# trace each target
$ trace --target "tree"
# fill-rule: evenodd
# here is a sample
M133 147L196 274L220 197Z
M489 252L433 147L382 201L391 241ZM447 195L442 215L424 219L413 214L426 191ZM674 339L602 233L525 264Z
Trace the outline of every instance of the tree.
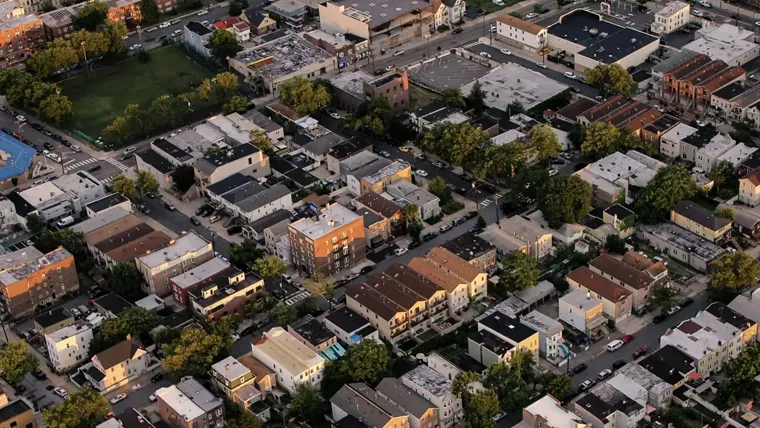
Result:
M297 319L307 315L314 314L318 309L317 300L315 296L308 296L299 302L296 308L296 313Z
M543 187L538 196L537 205L542 212L550 227L556 229L567 223L578 223L589 212L591 205L592 190L589 184L577 176L554 176Z
M159 319L156 314L141 307L130 307L121 312L117 318L108 319L104 321L100 329L95 333L89 349L91 356L121 342L129 335L135 338L148 339L148 333L159 324Z
M29 231L35 233L40 231L46 227L46 223L35 213L31 213L26 216L26 226Z
M218 74L213 78L214 88L217 95L217 99L224 101L229 99L238 89L239 82L238 78L235 74L228 72L223 72Z
M635 83L631 75L622 67L614 62L610 64L602 64L592 69L586 70L586 81L597 88L603 96L614 95L621 95L629 97L635 87Z
M264 253L261 249L257 248L256 242L248 239L245 239L242 244L229 248L230 259L230 263L241 271L246 272L253 270L256 260L257 260L263 257Z
M520 114L524 114L525 112L525 108L523 104L519 101L518 102L517 100L512 102L507 105L507 112L509 117Z
M697 193L698 188L694 179L684 165L676 164L660 168L655 176L638 196L635 211L640 221L650 224L659 222L667 217L672 209L678 201L690 198Z
M493 389L486 388L469 394L465 404L466 410L467 428L495 428L496 422L491 418L499 411L500 405L498 396Z
M726 380L721 381L718 391L718 400L723 403L722 409L735 406L741 398L745 398L754 397L760 388L760 384L755 379L760 373L760 343L753 341L749 341L745 346L742 352L735 358L731 359L724 363L722 367Z
M275 153L274 147L273 147L269 138L265 131L258 129L254 129L250 134L249 141L263 152L269 156L273 156Z
M73 17L72 22L73 27L78 30L86 30L90 32L94 32L106 21L109 9L109 5L105 2L96 1L87 4L77 10L77 14Z
M503 268L499 278L499 285L513 292L523 290L534 286L538 281L540 275L540 271L537 266L537 262L535 258L520 251L514 251L507 256L503 261Z
M112 268L109 283L110 284L109 288L116 293L124 295L129 295L139 290L143 279L143 275L136 266L135 263L125 262L119 262Z
M533 127L528 133L528 140L527 144L530 150L534 151L538 160L543 160L552 157L556 157L562 148L562 146L557 135L549 124L542 124Z
M310 114L329 105L330 101L330 96L325 87L321 85L315 85L303 77L299 76L290 79L280 84L279 88L282 101L293 108L300 114Z
M227 114L236 113L242 113L246 112L247 102L246 98L240 95L236 95L231 97L229 101L223 106L223 111Z
M208 42L213 57L221 62L226 63L228 57L233 57L242 50L242 48L233 33L229 31L216 29L210 36ZM232 9L232 3L236 3L232 1L230 6Z
M473 85L467 97L466 101L468 109L474 110L476 114L482 113L486 108L485 102L486 92L482 88L481 84L477 79Z
M306 279L304 283L304 288L314 295L321 296L330 302L331 302L334 296L335 282L332 278L318 275L315 277Z
M714 188L720 189L725 183L728 179L732 177L734 169L732 163L725 161L720 161L707 175L708 178L713 181Z
M76 49L65 39L60 38L48 43L46 49L42 50L31 57L27 60L27 65L32 72L39 78L46 78L52 73L59 70L68 70L70 66L77 63L79 59Z
M490 141L490 137L480 129L475 127L468 123L455 124L445 123L434 127L425 134L419 144L422 149L436 154L448 161L454 166L467 167L476 164L478 156L473 156L477 151L486 147Z
M286 271L286 265L282 260L274 256L261 258L255 261L253 270L261 277L265 279L274 278L284 274Z
M483 230L484 229L487 227L487 224L482 215L478 215L478 217L476 223L479 229Z
M135 182L135 187L140 190L141 194L144 195L147 193L157 193L159 188L159 184L157 180L154 175L146 171L138 171L137 176Z
M177 328L168 327L159 330L155 335L154 341L156 345L160 347L164 345L169 344L178 340L181 336L181 330Z
M447 186L444 180L440 177L436 177L428 183L428 191L439 198L440 198L442 205L451 200L451 191Z
M145 0L141 2L140 8L141 12L142 20L141 24L145 27L149 25L157 23L160 17L160 12L157 4L155 0Z
M548 382L544 383L546 393L547 393L560 400L563 401L566 399L572 387L572 380L570 376L564 375L558 375L550 373L551 378Z
M239 2L235 0L231 0L229 3L228 14L231 16L240 16L243 10L241 5L240 2Z
M63 403L57 406L44 410L42 414L43 426L53 428L65 428L94 427L102 422L111 409L107 400L104 396L89 387L85 387L68 394Z
M124 21L106 20L101 30L106 37L109 43L109 53L116 54L121 54L126 51L125 38L128 34L128 30Z
M243 411L237 418L231 419L227 413L226 417L227 427L230 428L262 428L262 425L258 418L248 411Z
M610 234L606 239L606 243L605 247L611 252L619 254L625 254L625 243L618 235Z
M77 260L85 260L88 256L83 234L68 228L55 231L48 231L40 235L35 244L37 249L44 253L50 252L61 246L71 253Z
M754 286L757 282L757 277L760 277L760 262L748 256L741 252L735 252L725 255L713 263L712 271L710 273L710 286L716 289L732 289L738 292L747 287Z
M34 76L29 73L21 72L16 79L9 82L10 86L8 87L7 92L3 93L7 98L9 104L13 106L24 106L29 97L28 94L33 86L37 81Z
M460 89L456 88L451 88L447 89L444 89L441 93L442 98L444 103L449 107L456 108L461 110L465 110L467 106L467 101L464 97Z
M374 385L379 382L388 370L390 361L390 355L388 350L384 344L380 344L372 340L362 340L361 342L349 348L341 363L339 373L349 382L362 382Z
M729 220L734 221L737 219L733 210L729 208L720 208L715 211L715 215L718 217L729 219Z
M290 306L286 305L282 305L277 308L275 312L275 319L278 325L287 330L287 326L295 322L298 318L298 314L296 310Z
M452 383L452 393L457 396L461 398L469 392L469 385L475 382L480 380L479 376L475 373L470 371L462 371L457 374L454 379Z
M202 377L206 375L212 365L228 354L233 340L230 335L224 336L198 328L188 328L183 330L178 340L164 347L164 358L161 363L170 374L178 377L188 375Z
M654 308L661 308L666 309L675 305L677 301L678 293L676 290L665 283L656 283L649 295L647 304Z
M131 198L135 194L136 190L136 185L135 181L128 178L121 173L113 178L112 183L112 188L114 192L119 193L128 198Z
M414 204L407 204L402 208L401 213L402 221L404 221L407 225L412 222L420 220L420 211L418 206Z
M70 41L73 48L76 49L81 61L85 61L85 52L86 54L86 59L90 61L94 60L97 57L105 55L109 50L109 42L108 38L105 34L97 32L92 32L85 30L81 30L71 35ZM81 47L84 46L84 51Z
M57 93L42 100L39 105L39 112L42 118L57 124L62 122L72 115L73 103L64 95Z
M17 384L23 377L26 373L31 373L37 370L39 363L37 359L30 351L27 343L23 340L10 340L7 345L0 352L0 370L4 379L9 383L13 385Z
M384 135L388 134L393 123L394 119L394 113L387 98L382 96L375 97L369 102L364 102L360 104L355 115L356 119L352 121L349 119L345 121L343 126L348 129L356 131L356 130L363 129L376 135Z
M325 404L324 398L307 382L303 382L298 384L292 396L292 400L290 404L290 410L297 416L301 416L310 426L320 426L324 424Z
M615 126L608 122L597 122L585 128L585 137L581 146L581 151L583 155L595 158L600 158L615 152L618 147L620 132Z

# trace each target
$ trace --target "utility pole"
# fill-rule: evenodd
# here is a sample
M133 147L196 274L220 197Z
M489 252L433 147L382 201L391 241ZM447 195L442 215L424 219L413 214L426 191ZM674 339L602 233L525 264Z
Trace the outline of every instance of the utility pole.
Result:
M136 29L138 36L140 44L142 43L142 29L140 25L138 25L137 24Z
M90 72L87 61L86 46L86 41L82 41L81 44L82 49L84 58L85 65L88 75L89 78L90 76Z
M498 201L500 197L500 195L496 194L494 194L493 199L494 199L494 203L496 210L496 223L498 226L500 222L499 217L499 205Z

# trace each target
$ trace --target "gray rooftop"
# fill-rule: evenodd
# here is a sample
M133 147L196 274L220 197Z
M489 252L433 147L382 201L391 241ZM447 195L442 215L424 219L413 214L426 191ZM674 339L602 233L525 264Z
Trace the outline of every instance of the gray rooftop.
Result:
M173 243L164 248L156 250L146 255L139 257L139 261L150 268L154 268L166 263L176 260L186 255L190 252L197 252L209 245L209 242L193 231L190 232L175 239Z
M183 378L181 382L176 385L177 388L195 404L206 412L209 412L222 405L223 405L223 401L211 393L197 381L191 377L187 378Z
M418 418L423 417L428 410L436 407L430 402L406 386L397 378L388 377L382 380L376 387L376 391L401 408L406 412Z
M430 3L425 0L380 0L376 1L368 0L339 0L332 3L343 6L347 9L351 8L363 15L369 17L369 22L367 23L370 28L376 28L410 12L429 7Z
M290 190L285 185L277 184L256 194L235 204L244 212L250 212L254 210L265 206L290 194Z
M684 229L676 225L667 223L662 223L655 225L646 225L642 226L642 231L653 235L686 253L690 254L708 263L714 260L723 254L725 250L711 242L704 239L695 234Z
M452 385L447 377L426 365L420 365L402 376L434 396L442 397L451 391Z
M214 258L180 275L171 278L172 282L184 289L207 279L229 268L230 264L219 258Z
M331 403L370 427L384 427L392 418L405 416L404 411L399 407L363 383L352 383L344 386L330 399Z
M7 286L27 278L32 274L41 270L47 266L53 264L60 262L68 258L73 257L65 248L58 248L35 260L9 268L2 272L0 272L0 283Z

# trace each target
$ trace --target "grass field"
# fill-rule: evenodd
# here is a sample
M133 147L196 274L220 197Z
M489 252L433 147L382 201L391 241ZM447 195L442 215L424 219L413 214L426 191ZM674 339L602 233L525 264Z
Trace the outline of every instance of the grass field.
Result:
M213 76L211 72L189 59L180 49L169 46L150 51L151 61L142 64L135 58L95 70L89 79L85 72L61 84L63 93L68 96L73 104L73 116L69 124L96 140L99 136L102 130L121 114L128 104L139 104L146 109L159 95L169 94L174 95L192 90L198 86L204 79Z

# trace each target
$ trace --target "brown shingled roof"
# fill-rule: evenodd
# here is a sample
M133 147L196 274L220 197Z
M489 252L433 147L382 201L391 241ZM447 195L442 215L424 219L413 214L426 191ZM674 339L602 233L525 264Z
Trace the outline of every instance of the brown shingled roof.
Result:
M137 351L141 349L140 344L135 340L130 338L119 343L95 355L103 368L103 369L107 370L133 357Z
M372 286L366 283L359 283L351 286L346 290L347 297L355 300L370 311L385 320L391 320L399 313L405 313L406 310L380 293Z
M387 199L374 192L370 191L356 198L357 202L362 204L375 211L387 218L391 218L403 208L394 202Z
M652 107L642 113L629 121L624 125L626 128L630 129L635 132L643 128L652 123L661 117L662 113L658 110Z
M614 112L631 102L621 95L618 95L588 110L579 116L583 116L590 122L594 122Z
M540 33L545 28L531 22L529 22L511 15L507 13L504 13L497 17L497 20L505 24L532 34L536 35Z
M632 292L616 284L600 275L593 272L585 265L567 274L567 278L596 293L608 300L614 302L618 302L631 295Z
M107 224L84 235L84 241L91 245L95 245L109 238L132 228L144 222L132 213L111 223Z
M160 231L154 231L137 240L110 251L105 254L116 263L123 262L133 262L136 257L146 254L150 251L154 251L168 245L171 239L168 235Z
M435 283L440 287L449 292L454 292L457 288L463 284L467 285L467 281L457 278L441 268L431 260L419 257L416 257L408 263L408 267Z
M757 168L746 175L742 177L742 179L746 179L750 181L754 186L760 186L760 168Z
M638 289L642 289L651 285L653 281L651 277L608 254L603 254L588 263L589 265L629 286Z
M678 329L687 334L691 334L695 333L701 329L702 329L702 326L691 320L685 320L677 327Z
M455 275L469 282L474 281L483 272L479 269L471 265L466 261L450 251L442 247L435 247L429 251L426 257L440 266L446 269Z
M424 298L429 300L434 297L436 293L443 291L443 289L433 282L409 267L398 263L394 263L385 270L385 274L391 277Z

